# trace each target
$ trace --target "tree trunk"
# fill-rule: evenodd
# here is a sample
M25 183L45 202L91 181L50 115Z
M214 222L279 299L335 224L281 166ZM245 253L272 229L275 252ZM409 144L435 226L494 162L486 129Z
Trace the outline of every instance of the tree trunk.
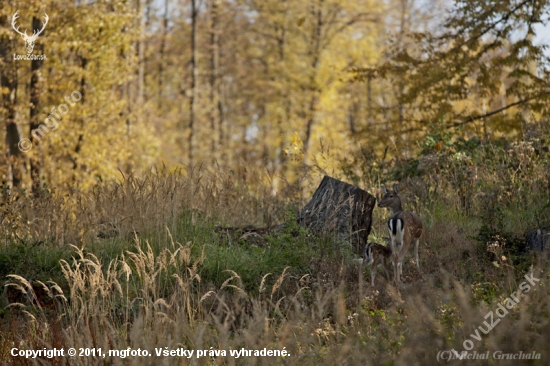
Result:
M304 155L303 161L305 165L308 161L308 154L311 147L311 136L317 110L319 99L319 91L312 89L311 92L312 93L307 116L306 128L306 132L303 151Z
M77 179L78 171L81 167L80 168L78 162L83 143L84 117L80 116L76 119L79 121L78 126L79 133L76 144L74 150L74 154L70 158L73 164L72 169L73 167L73 183L76 183ZM80 103L83 105L86 97L86 92L85 88L86 84L86 68L88 61L84 56L79 56L82 72L82 76L80 80L80 90L81 98ZM127 88L127 84L124 90L128 90ZM130 124L129 120L127 120L127 124Z
M349 124L350 136L354 138L357 132L356 123L359 109L359 103L358 98L354 97L352 97L351 105L349 107L348 116Z
M38 128L40 124L38 117L39 111L38 107L40 98L41 90L40 82L42 78L42 75L44 60L33 59L31 63L30 99L30 123L29 136L31 136L32 131ZM30 160L30 172L32 184L32 193L35 198L39 197L41 184L40 180L42 169L42 165L40 153L37 149ZM40 18L33 17L33 29L40 29L42 25L42 22ZM44 54L44 46L42 42L39 42L35 47L39 54ZM35 140L35 145L39 145L39 140ZM46 34L44 32L38 37L42 37Z
M310 54L312 58L310 74L310 83L309 88L311 93L311 97L307 114L306 131L304 146L304 156L303 160L304 164L308 162L308 155L310 148L312 131L317 111L317 108L320 96L319 88L317 84L317 79L321 48L322 29L324 25L322 13L322 5L324 1L320 0L316 7L312 5L311 10L311 16L316 19L315 26L313 27L311 39L312 47Z
M189 110L189 133L188 137L189 161L189 168L192 169L193 163L193 145L196 111L196 101L197 97L196 88L198 74L197 61L197 13L196 0L191 0L191 18L192 22L191 37L191 87L190 85L191 90Z
M358 253L362 245L366 244L372 226L372 213L376 200L374 196L359 188L331 177L325 176L311 199L300 212L298 222L302 227L306 228L316 235L325 235L331 233L336 235L340 238L351 242Z
M219 91L219 53L220 55L219 44L218 15L219 9L219 0L211 0L211 7L211 69L210 92L211 134L211 144L212 152L215 153L216 149L216 134L217 126L220 122L221 113ZM219 136L220 140L221 145L221 136Z
M21 151L18 145L21 139L21 136L18 127L15 122L15 112L17 85L17 74L14 60L11 57L10 37L6 32L0 39L0 95L3 108L5 112L6 130L6 144L7 150L6 154L7 168L7 181L11 188L16 188L20 186L23 178L24 166ZM0 28L7 29L9 25L5 16L0 16ZM18 39L18 45L22 44L20 39ZM29 144L24 147L31 147Z
M371 83L372 79L372 75L370 72L367 76L367 110L368 108L367 115L367 125L370 129L374 122L373 116L372 95L372 88Z
M138 108L142 108L144 102L145 62L144 58L145 52L145 25L146 21L145 14L145 9L146 5L144 0L137 0L137 5L139 37L137 44L137 56L138 60L137 75L137 94L135 102ZM131 122L129 118L127 121L127 135L131 135ZM136 119L139 124L141 121L141 113L136 113Z
M166 44L166 40L168 32L168 16L169 0L165 0L164 5L164 15L162 24L163 26L161 37L161 40L159 52L158 82L158 108L160 109L163 103L162 102L163 77L164 65L164 57Z

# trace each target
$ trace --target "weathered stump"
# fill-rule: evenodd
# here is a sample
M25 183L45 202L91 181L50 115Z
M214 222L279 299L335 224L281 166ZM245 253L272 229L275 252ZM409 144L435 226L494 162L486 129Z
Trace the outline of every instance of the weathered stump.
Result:
M335 234L338 238L350 241L358 254L361 247L367 243L367 239L370 233L372 222L372 213L376 200L374 196L359 188L331 177L325 176L311 199L300 212L297 220L300 225L317 235Z

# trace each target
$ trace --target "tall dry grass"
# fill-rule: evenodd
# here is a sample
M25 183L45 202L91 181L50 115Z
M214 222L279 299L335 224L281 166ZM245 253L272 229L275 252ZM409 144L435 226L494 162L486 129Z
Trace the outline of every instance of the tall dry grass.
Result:
M549 194L548 151L494 146L483 147L485 156L457 148L425 154L414 162L367 166L361 185L374 193L379 183L399 181L406 207L420 213L426 227L420 250L421 272L408 262L404 264L404 283L399 289L379 275L376 286L371 288L368 274L359 274L356 256L348 243L290 231L264 237L261 245L243 238L216 234L215 226L268 226L288 220L307 196L303 187L315 188L321 169L307 171L302 186L286 185L274 196L269 175L244 169L226 172L202 172L199 168L189 175L158 170L142 177L122 176L117 182L101 183L90 192L45 190L38 199L15 194L0 207L3 251L0 257L2 275L12 274L4 294L16 300L9 304L5 296L1 301L0 361L9 365L45 364L60 365L197 365L272 364L299 365L370 364L421 365L437 363L438 351L463 350L463 344L487 320L485 316L518 289L527 272L541 279L497 325L473 344L475 352L541 353L541 360L522 361L478 360L477 364L547 364L549 359L549 262L519 248L524 231L549 218L544 210ZM152 357L82 357L27 360L9 355L13 347L30 349L53 348L100 348L104 350L147 349ZM235 358L230 355L195 358L155 356L155 348L196 350L286 350L290 356ZM383 242L387 212L375 209L371 239ZM424 159L434 159L429 168L417 166ZM46 286L42 293L34 289L40 282ZM332 175L345 179L347 170ZM412 163L414 174L404 174Z
M87 193L76 189L45 188L37 199L24 192L12 192L4 186L4 200L0 204L0 231L5 243L14 241L63 246L67 244L79 245L102 232L109 236L133 237L134 232L163 231L164 226L176 224L183 213L189 213L193 220L207 220L214 218L222 225L230 226L271 224L282 222L286 204L276 197L269 186L259 183L271 179L265 172L243 169L213 172L203 171L198 167L184 175L181 171L155 170L140 177L122 174L115 182L100 182Z

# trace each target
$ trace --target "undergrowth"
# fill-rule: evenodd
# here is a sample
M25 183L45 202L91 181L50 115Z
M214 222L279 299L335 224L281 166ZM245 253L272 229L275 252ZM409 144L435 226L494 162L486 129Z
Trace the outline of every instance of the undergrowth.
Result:
M528 364L546 364L550 356L546 346L550 340L549 267L545 257L528 251L525 244L525 234L532 229L550 224L550 170L546 135L542 134L514 143L453 139L444 134L429 134L417 158L389 163L370 155L372 162L346 160L334 177L350 181L377 195L380 182L389 186L399 182L405 208L418 212L424 223L420 252L420 272L409 262L404 263L404 284L399 288L379 274L375 287L370 286L368 273L359 273L360 258L349 243L333 237L315 237L296 224L295 214L305 203L305 198L297 201L295 191L291 196L275 195L262 179L262 172L230 173L203 173L198 169L188 177L177 172L155 171L143 177L125 176L116 182L102 183L89 192L59 192L48 188L37 198L13 191L0 205L1 229L0 273L7 281L1 301L0 360L11 365L42 364L218 364L434 364L439 351L454 349L461 352L472 331L486 320L486 315L518 290L528 273L540 280L490 332L473 341L475 352L541 353L541 360L519 361ZM12 349L57 348L148 349L153 357L59 358L26 359L9 355ZM198 358L156 357L154 349L235 350L285 349L291 356L235 358L228 354ZM370 241L384 242L388 212L375 207ZM279 230L262 235L248 235L245 226L268 227L284 223ZM323 167L312 166L303 187L315 187ZM482 364L501 364L497 359L476 361ZM313 192L303 190L300 196L307 197ZM244 230L223 231L227 226Z

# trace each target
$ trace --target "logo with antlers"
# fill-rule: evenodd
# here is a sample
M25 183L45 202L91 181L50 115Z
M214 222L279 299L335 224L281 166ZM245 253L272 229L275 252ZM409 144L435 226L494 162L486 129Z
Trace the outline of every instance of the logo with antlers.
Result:
M37 38L44 30L48 22L49 18L47 14L45 13L43 25L42 29L39 31L33 30L33 35L31 36L27 35L27 30L23 33L19 31L19 27L16 27L16 21L19 16L17 10L12 19L12 26L15 31L22 36L26 44L26 48L27 54L31 54L33 51L34 45Z

